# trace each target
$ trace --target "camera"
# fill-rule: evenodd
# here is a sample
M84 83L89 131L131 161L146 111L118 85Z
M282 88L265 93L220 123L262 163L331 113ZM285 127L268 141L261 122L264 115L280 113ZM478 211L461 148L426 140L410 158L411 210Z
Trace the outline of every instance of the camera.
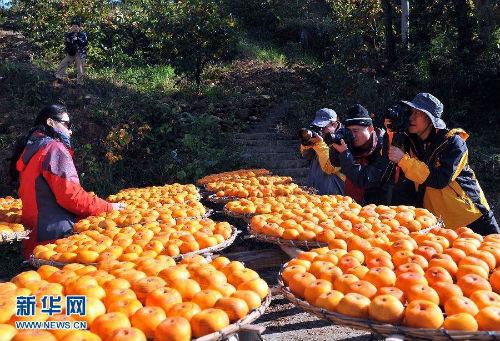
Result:
M300 140L302 145L310 145L310 139L314 137L318 137L322 135L322 128L312 125L308 128L304 128L300 129L298 136Z
M384 119L387 119L391 121L386 127L393 132L400 133L406 132L409 126L409 118L411 114L410 108L406 105L402 103L398 103L390 107L384 117Z
M352 133L348 128L344 127L342 128L341 128L335 132L331 133L325 135L324 138L325 143L329 146L332 144L340 144L342 139L349 147L349 145L353 145L354 139L354 137Z

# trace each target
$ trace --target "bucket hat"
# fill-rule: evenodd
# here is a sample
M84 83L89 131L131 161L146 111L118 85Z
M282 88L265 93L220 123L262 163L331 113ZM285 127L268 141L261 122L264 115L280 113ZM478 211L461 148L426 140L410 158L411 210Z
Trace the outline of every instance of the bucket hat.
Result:
M440 129L446 129L446 123L441 119L443 111L443 104L436 97L429 93L418 93L412 101L401 101L411 107L418 110L424 112L428 116L432 123L435 128Z

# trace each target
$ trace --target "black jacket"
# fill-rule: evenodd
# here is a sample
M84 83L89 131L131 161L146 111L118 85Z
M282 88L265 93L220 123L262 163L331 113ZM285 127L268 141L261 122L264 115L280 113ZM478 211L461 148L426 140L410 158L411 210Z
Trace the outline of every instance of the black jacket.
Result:
M71 56L75 56L77 52L81 58L86 58L87 54L86 46L88 45L88 41L87 34L82 31L78 32L70 32L66 33L64 43L65 41L65 52Z
M353 148L340 154L339 158L342 173L346 175L346 195L350 195L357 201L362 204L406 205L416 205L416 193L414 184L404 177L403 172L398 171L396 165L388 160L389 138L383 129L376 128L373 134L372 141L372 148L368 151L363 151Z

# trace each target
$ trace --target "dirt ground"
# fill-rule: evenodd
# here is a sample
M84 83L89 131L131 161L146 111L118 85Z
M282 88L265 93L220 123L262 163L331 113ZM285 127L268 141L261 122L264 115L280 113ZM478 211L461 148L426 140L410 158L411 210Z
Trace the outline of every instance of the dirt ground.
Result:
M310 341L344 340L359 341L378 340L369 333L337 325L333 325L329 322L319 319L314 316L307 313L296 307L282 296L278 294L273 300L270 306L266 311L266 313L257 320L255 324L266 328L262 339L272 341L276 340L299 341L305 340Z

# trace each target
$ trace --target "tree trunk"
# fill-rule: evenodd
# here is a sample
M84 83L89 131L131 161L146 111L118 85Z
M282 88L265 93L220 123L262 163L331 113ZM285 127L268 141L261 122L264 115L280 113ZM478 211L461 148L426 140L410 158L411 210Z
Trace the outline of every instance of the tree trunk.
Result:
M408 49L409 47L409 0L401 0L401 34L402 44L403 48Z
M483 46L487 46L491 40L491 34L494 28L495 20L493 11L493 7L490 0L476 0L476 11L478 20L479 28L479 37L481 42Z
M471 8L470 7L467 0L453 0L453 4L455 12L455 26L457 30L457 48L458 52L464 55L467 54L467 50L469 50L472 46L472 25L470 17Z
M435 15L432 10L433 0L418 0L413 3L412 8L412 21L420 24L416 25L412 25L412 33L411 40L412 46L417 46L422 47L422 51L428 51L431 39L433 33L432 26L435 21Z
M385 51L388 62L390 64L394 63L396 56L396 46L393 28L393 12L390 0L381 0L382 7L384 16L384 24L385 28L384 32L385 38Z

